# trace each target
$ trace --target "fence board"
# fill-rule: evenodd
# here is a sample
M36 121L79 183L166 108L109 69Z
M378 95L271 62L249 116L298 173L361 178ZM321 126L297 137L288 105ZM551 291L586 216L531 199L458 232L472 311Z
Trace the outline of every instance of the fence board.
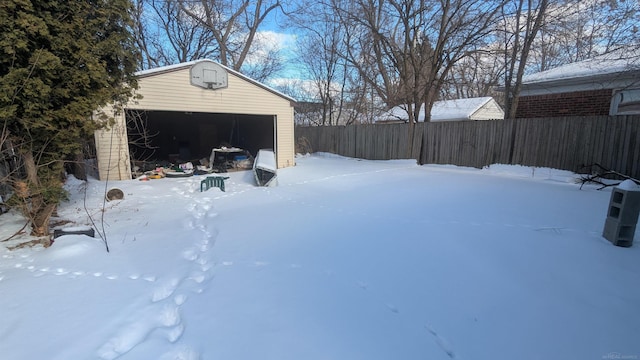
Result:
M531 119L514 119L494 121L477 121L422 123L416 124L411 134L408 124L363 125L320 127L296 127L296 140L303 138L308 141L313 151L324 151L351 157L381 160L415 158L421 163L448 164L480 168L484 166L497 163L556 168L577 172L586 170L587 166L597 163L636 178L640 178L640 116L610 116Z

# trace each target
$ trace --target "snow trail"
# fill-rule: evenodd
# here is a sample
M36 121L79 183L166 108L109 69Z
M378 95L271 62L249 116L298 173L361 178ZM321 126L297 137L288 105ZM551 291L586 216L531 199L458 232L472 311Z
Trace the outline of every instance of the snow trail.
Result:
M184 181L181 186L171 188L176 194L185 198L188 204L185 208L188 214L185 226L186 230L197 230L198 237L191 235L187 244L180 253L181 258L187 265L181 276L174 276L158 281L149 298L149 302L138 307L128 316L129 322L121 326L119 331L97 350L97 354L101 360L114 360L130 352L135 348L152 338L157 341L158 336L165 341L172 344L179 341L186 327L181 315L180 308L188 301L190 294L199 294L204 292L207 284L214 276L213 272L214 268L211 264L212 251L218 233L215 223L216 214L213 210L211 197L202 196L194 196L193 188L197 181ZM175 359L196 360L200 358L198 352L183 344L178 350L173 349L161 355L160 359ZM139 279L140 275L130 275L128 279ZM146 279L155 281L155 277L147 276Z

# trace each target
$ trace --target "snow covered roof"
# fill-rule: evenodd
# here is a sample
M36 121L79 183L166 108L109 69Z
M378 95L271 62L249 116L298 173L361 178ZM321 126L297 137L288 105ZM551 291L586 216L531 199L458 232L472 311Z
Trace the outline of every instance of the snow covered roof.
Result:
M197 63L204 62L210 62L218 64L228 72L253 84L277 95L295 103L295 99L276 90L264 84L228 67L209 59L201 59L192 61L149 69L136 72L135 75L140 78L158 75L165 73L176 71L191 67Z
M634 71L640 71L640 50L637 49L626 52L619 51L606 54L582 61L568 64L544 71L524 76L522 82L527 85L559 81L565 81L571 79L580 79L584 80L588 78Z
M491 97L479 97L477 98L472 98L451 100L439 101L434 104L431 113L431 120L438 121L445 121L449 119L468 119L483 106L494 99Z
M431 121L446 121L471 120L476 113L486 105L491 102L495 103L496 108L500 108L492 97L479 97L472 98L438 101L434 103L431 113ZM406 105L400 105L391 109L382 115L379 119L383 121L386 120L407 120L408 116L406 108ZM425 117L424 106L421 110L418 121L424 121Z

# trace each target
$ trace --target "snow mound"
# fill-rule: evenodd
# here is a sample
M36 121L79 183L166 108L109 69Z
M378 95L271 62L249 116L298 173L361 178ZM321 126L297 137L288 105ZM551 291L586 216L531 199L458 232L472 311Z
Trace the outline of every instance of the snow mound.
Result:
M84 235L64 235L57 238L50 249L48 251L48 256L56 259L78 257L80 256L104 251L104 245L100 240Z
M628 179L617 185L617 188L628 191L640 191L640 186L633 181L633 180Z

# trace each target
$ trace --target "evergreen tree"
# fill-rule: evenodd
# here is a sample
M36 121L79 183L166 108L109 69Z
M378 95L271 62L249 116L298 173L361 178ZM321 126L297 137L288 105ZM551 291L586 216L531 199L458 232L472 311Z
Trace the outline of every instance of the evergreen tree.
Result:
M93 111L109 103L122 103L131 96L136 84L133 74L139 59L130 30L132 6L129 0L86 0L78 1L56 0L12 0L0 2L0 118L3 133L9 138L23 160L22 177L12 173L12 184L23 211L31 219L34 236L48 235L48 221L57 204L66 197L62 187L64 160L75 159L81 148L81 141L90 138L97 128L108 125L108 119L92 119Z

